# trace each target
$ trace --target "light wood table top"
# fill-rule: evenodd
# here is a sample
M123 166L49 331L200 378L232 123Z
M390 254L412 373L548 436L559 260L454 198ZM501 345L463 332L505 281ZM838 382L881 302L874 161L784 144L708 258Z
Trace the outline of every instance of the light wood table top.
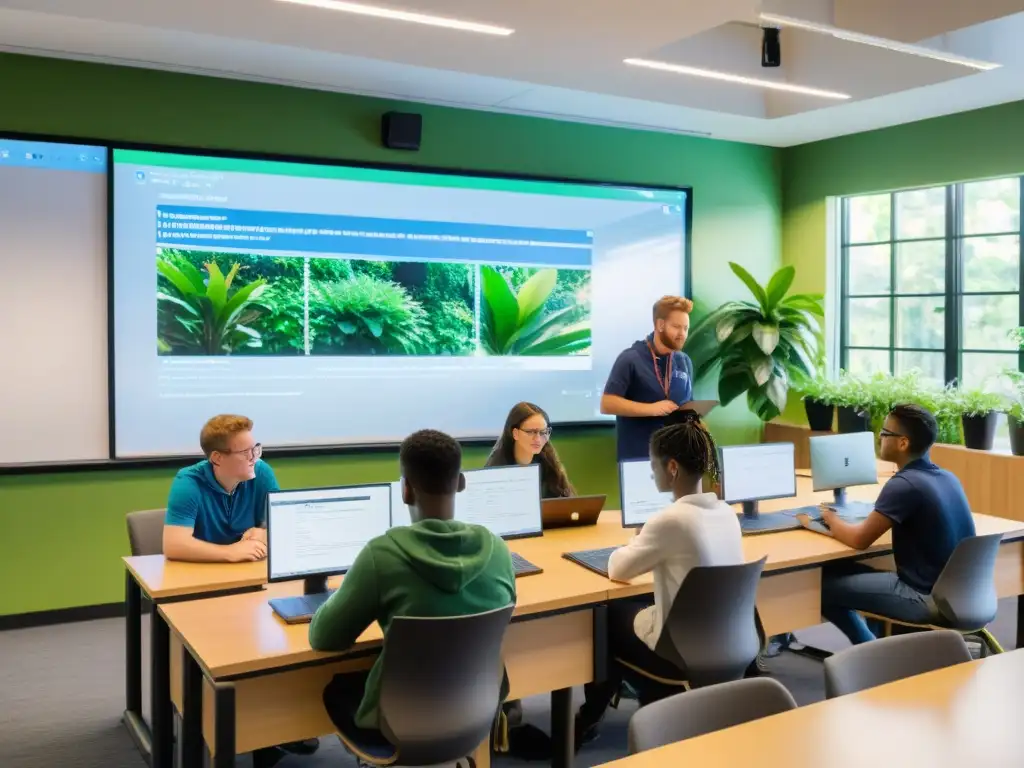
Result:
M139 584L143 592L152 599L157 601L212 592L235 590L261 586L267 582L267 561L239 563L192 563L169 560L162 555L123 557L124 564Z
M907 679L662 747L607 764L615 768L651 768L665 766L757 766L763 768L860 768L884 758L885 764L934 768L962 768L965 764L1007 768L1024 764L1024 734L1019 714L1024 706L1024 651L1015 651Z

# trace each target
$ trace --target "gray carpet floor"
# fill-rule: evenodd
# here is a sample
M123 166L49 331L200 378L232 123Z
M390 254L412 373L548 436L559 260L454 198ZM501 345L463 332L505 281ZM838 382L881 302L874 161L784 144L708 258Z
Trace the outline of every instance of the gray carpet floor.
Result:
M0 632L0 765L4 768L44 768L68 765L80 768L145 768L145 763L119 720L124 702L124 623L119 618L46 627ZM820 700L824 697L821 664L788 652L768 661L773 675L790 689L800 706ZM624 701L619 710L612 710L603 725L600 738L583 749L575 760L578 767L594 766L626 755L626 726L636 704ZM327 737L314 757L289 756L279 764L280 768L353 768L355 763L333 737ZM999 615L992 628L1005 649L1012 649L1016 624L1016 600L1001 602ZM847 645L845 639L829 625L798 632L799 641L836 651ZM537 697L524 702L526 720L547 731L549 720L549 703L547 697ZM495 761L496 768L530 764L504 757ZM242 755L237 764L248 768L252 760ZM582 702L582 691L576 691L577 702Z

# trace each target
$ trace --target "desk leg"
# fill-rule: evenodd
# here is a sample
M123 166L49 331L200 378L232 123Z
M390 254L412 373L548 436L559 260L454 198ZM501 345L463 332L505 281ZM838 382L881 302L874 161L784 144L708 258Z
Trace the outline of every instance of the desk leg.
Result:
M187 648L183 648L183 680L182 703L184 714L182 719L180 744L181 764L184 768L190 768L194 766L202 766L204 744L202 728L203 718L203 677L200 667Z
M142 594L138 583L126 569L125 580L125 665L126 695L123 721L130 735L147 763L151 763L152 744L150 730L143 718L142 705L142 663L141 620Z
M1020 649L1024 649L1024 595L1018 595L1017 600L1017 625L1015 643L1015 648Z
M174 752L173 731L173 721L170 686L170 635L168 626L155 604L151 614L151 704L152 768L172 768Z
M233 683L220 683L214 685L215 724L214 729L214 758L212 762L212 768L234 768L236 760L236 704L235 687Z
M553 768L570 768L573 763L575 753L573 699L573 692L571 688L554 690L551 694L551 715L552 745L553 749L552 762Z

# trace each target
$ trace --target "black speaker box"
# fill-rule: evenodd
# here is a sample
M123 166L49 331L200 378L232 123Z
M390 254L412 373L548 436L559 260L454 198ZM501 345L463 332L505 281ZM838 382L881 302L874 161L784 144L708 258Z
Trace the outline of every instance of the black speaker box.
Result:
M384 114L382 118L382 142L385 147L404 150L418 151L420 147L422 130L422 115L414 113L404 113L392 111Z

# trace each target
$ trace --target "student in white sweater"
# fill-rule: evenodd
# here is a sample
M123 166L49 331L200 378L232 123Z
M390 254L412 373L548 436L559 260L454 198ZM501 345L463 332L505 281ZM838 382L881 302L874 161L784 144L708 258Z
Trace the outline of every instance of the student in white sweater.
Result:
M654 579L653 604L650 597L610 602L608 612L609 654L665 679L682 679L685 673L654 652L668 612L689 570L699 566L735 565L744 562L741 531L736 512L713 493L702 492L702 482L706 474L718 478L717 446L695 412L680 410L668 418L668 425L653 434L650 449L653 477L660 492L672 492L674 503L649 518L636 537L610 555L608 576L615 581L626 581L652 571ZM619 687L619 679L586 685L586 700L576 718L577 745L596 735L596 728ZM638 690L641 705L662 697L665 690Z

